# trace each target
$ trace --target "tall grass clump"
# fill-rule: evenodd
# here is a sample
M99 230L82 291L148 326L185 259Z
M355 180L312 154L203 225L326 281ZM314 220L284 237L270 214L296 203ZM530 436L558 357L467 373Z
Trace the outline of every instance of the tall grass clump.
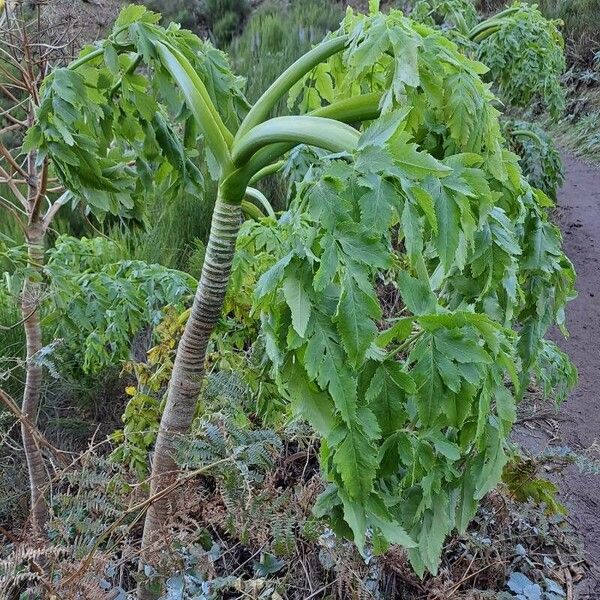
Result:
M568 54L571 61L577 64L588 65L592 63L594 55L600 50L600 0L538 0L540 10L549 18L559 19L564 22L563 33L567 42Z
M166 267L184 271L197 275L195 255L207 239L213 205L209 191L204 194L205 198L199 198L197 194L183 194L167 204L158 202L150 209L146 220L148 224L146 228L135 228L122 224L113 225L106 232L110 239L117 242L123 249L124 256L131 260L140 260L152 264L160 264Z
M231 41L233 37L241 31L245 20L250 10L248 0L204 0L201 2L203 15L212 33L214 40L219 47L224 47Z
M25 354L25 340L23 328L20 324L21 318L20 308L15 300L2 286L3 282L0 282L0 388L17 398L22 391L23 371L22 364ZM0 412L4 409L0 408Z
M343 13L341 4L311 0L297 0L287 6L275 1L267 2L254 12L248 21L242 35L234 39L228 51L235 71L247 74L247 85L246 94L250 102L255 102L280 72L322 39L327 32L337 29ZM285 103L281 101L274 112L279 115L285 112Z
M17 222L15 217L16 213L12 213L7 210L0 221L0 249L1 247L2 241L7 242L7 238L10 240L19 241L19 242L23 240L23 233ZM0 183L0 197L7 198L11 198L12 194L5 183ZM6 266L0 253L0 270L4 270Z

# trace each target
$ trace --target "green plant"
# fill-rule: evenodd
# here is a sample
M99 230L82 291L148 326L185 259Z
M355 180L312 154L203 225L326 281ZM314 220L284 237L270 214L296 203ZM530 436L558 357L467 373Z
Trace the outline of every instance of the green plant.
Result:
M538 383L541 387L543 394L545 398L552 398L558 407L567 397L570 391L575 388L578 382L578 372L575 366L571 362L566 354L553 342L548 340L543 340L537 361L534 368L535 375Z
M280 247L276 234L271 228L251 220L242 226L230 285L223 309L223 317L207 352L209 374L202 392L201 410L225 410L239 421L246 421L239 407L244 406L250 411L257 410L266 423L279 423L287 417L275 386L268 378L264 361L256 360L248 351L257 335L257 319L249 316L252 305L254 287L258 278L270 262L266 252L277 252ZM148 350L145 360L138 362L132 360L124 363L124 372L135 376L137 385L126 387L126 393L130 398L122 415L123 429L112 432L111 439L118 445L111 455L112 460L124 462L142 481L148 474L148 454L156 440L163 404L162 400L171 377L177 342L181 336L190 313L189 309L182 312L180 305L165 307L160 323L153 330L154 346Z
M142 480L148 473L148 452L155 443L161 416L161 400L172 373L173 356L177 340L180 336L189 314L187 310L182 314L173 307L167 307L161 321L155 328L155 345L148 350L146 360L140 362L130 361L124 365L124 372L135 375L137 385L126 387L126 393L130 397L122 417L124 428L111 433L111 440L117 444L111 455L112 460L126 464Z
M519 155L519 161L522 171L532 186L541 190L555 201L557 192L564 180L564 175L562 161L558 150L549 134L544 129L533 123L520 120L507 120L503 124L509 145L514 152Z
M116 365L129 358L132 347L132 339L146 327L151 329L162 320L164 306L182 306L191 296L196 282L190 275L140 261L119 260L120 250L116 243L105 238L79 239L61 235L49 253L44 272L50 283L48 290L53 307L44 319L44 327L55 329L54 337L62 339L69 348L70 354L78 359L78 367L86 374L97 374L108 366Z
M207 238L210 225L210 216L213 208L211 200L212 182L206 182L206 188L200 197L198 190L194 192L188 190L178 194L165 204L162 198L149 199L150 203L143 226L133 227L127 222L100 224L101 229L106 236L115 241L123 248L127 258L153 264L157 263L170 268L197 274L200 270L191 268L190 263L193 258L198 242L203 243ZM83 231L87 236L97 234L93 230ZM202 174L208 178L208 172ZM70 228L64 233L70 233Z
M512 496L522 503L531 502L544 505L548 514L567 514L567 509L557 500L558 487L546 478L538 477L538 466L535 461L515 454L505 467L502 478Z
M10 395L16 397L23 392L20 383L23 373L23 363L25 348L24 332L20 322L22 318L18 303L12 295L7 292L0 282L0 377L1 387L7 391Z
M458 28L460 32L464 35L468 34L469 30L477 24L478 16L473 0L420 0L415 3L410 12L410 16L416 20L430 24L444 25L445 24Z
M491 80L498 88L502 100L516 107L529 107L537 103L548 110L555 119L559 116L564 106L564 92L561 83L561 77L565 70L564 41L558 27L558 22L546 19L536 6L516 1L511 7L479 24L470 31L469 38L477 44L477 58L489 67Z
M348 12L339 31L286 69L246 113L239 80L230 74L224 56L190 34L172 26L165 30L156 25L157 17L136 6L124 10L111 38L47 80L39 125L31 135L58 163L63 180L77 192L120 202L107 175L115 172L122 188L134 190L135 172L146 153L143 145L123 144L123 127L99 128L97 110L116 118L120 104L108 101L106 90L143 81L144 99L133 107L126 92L122 99L130 117L145 124L159 113L139 114L157 94L185 124L184 142L170 129L159 134L169 141L167 173L181 178L188 154L198 144L219 186L200 282L175 357L152 463L152 502L146 518L143 551L145 561L157 560L149 550L171 517L170 495L177 468L173 455L179 439L190 429L202 387L210 335L222 318L245 198L261 198L250 185L281 167L280 158L300 143L323 149L296 188L290 210L276 222L271 215L264 222L282 242L268 258L273 264L255 285L262 337L279 388L321 436L321 467L330 484L317 509L364 551L368 540L378 552L392 542L406 545L416 572L436 571L445 537L455 526L464 531L480 499L498 483L506 459L505 445L515 414L515 400L526 386L548 328L556 321L564 327L564 304L573 296L574 271L560 248L560 233L547 219L548 197L530 188L520 173L516 156L504 148L493 95L480 78L486 67L462 55L443 34L393 11L384 16L372 0L370 16ZM375 285L379 277L394 267L403 306L400 318L385 322ZM77 110L63 124L74 141L68 161L61 157L63 145L52 124L63 117L50 109L57 95ZM289 90L289 107L299 106L304 115L269 119L270 112ZM106 173L90 180L81 165L96 164L100 152ZM374 121L362 133L344 122ZM80 137L91 130L99 136L96 145ZM131 72L141 61L146 65L145 77ZM141 599L153 594L141 585ZM246 116L237 125L237 108Z

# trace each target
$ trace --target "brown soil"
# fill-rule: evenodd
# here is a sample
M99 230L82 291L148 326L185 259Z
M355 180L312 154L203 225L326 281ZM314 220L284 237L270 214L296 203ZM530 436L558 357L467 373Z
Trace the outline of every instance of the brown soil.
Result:
M564 155L566 181L559 194L556 220L564 235L564 248L577 269L578 280L577 287L579 295L568 307L567 314L570 337L565 340L558 333L552 336L568 354L579 370L580 379L578 387L561 407L557 417L538 424L533 428L520 428L516 433L517 440L533 452L541 452L549 446L566 446L579 453L590 453L597 461L600 438L600 394L599 390L600 348L600 167L589 165L570 155ZM579 598L600 599L600 475L583 473L573 465L557 475L563 501L569 510L569 519L580 536L588 559L592 567L592 574L581 591Z
M127 3L123 0L48 0L45 6L44 17L49 22L50 26L59 30L69 32L67 39L76 40L76 49L86 43L91 43L106 36L110 31L122 7Z

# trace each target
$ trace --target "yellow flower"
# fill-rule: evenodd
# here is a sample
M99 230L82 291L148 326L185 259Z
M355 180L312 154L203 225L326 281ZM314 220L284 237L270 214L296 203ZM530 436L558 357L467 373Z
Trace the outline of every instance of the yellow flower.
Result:
M127 395L132 396L136 395L137 390L136 389L134 386L129 386L125 388L125 391ZM4 0L0 0L1 3Z

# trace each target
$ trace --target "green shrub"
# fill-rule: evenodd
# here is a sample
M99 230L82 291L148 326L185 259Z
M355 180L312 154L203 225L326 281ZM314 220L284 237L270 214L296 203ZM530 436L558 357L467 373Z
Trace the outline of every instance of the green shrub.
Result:
M600 21L600 0L535 0L541 11L546 17L563 21L562 31L567 43L567 56L570 64L574 63L589 65L593 62L594 53L600 50L600 29L598 25ZM476 7L485 14L492 14L500 10L510 3L505 0L477 0Z
M163 19L166 23L173 22L180 23L184 28L196 30L202 18L202 8L200 0L144 0L144 4L150 9L163 15Z
M443 25L449 25L462 29L464 33L477 24L478 17L473 0L418 0L414 5L410 14L411 18L431 24Z
M83 239L61 236L55 248L49 251L45 273L49 278L52 304L44 321L46 327L55 331L54 337L64 339L64 351L74 358L73 362L76 373L96 374L112 366L116 366L129 357L134 336L160 322L165 305L177 305L182 307L184 298L189 297L196 284L193 278L184 273L141 261L120 260L121 250L113 241L103 238Z
M222 47L227 45L235 35L239 33L248 14L249 10L249 5L247 0L204 0L202 7L202 13L204 18L212 33L217 46Z
M533 187L540 189L555 201L557 191L564 180L564 174L563 167L559 152L549 134L542 128L533 123L521 120L511 121L505 122L505 131L509 145L514 152L519 155L519 160L523 173Z
M212 31L213 35L216 41L219 46L228 43L239 30L240 26L240 20L238 14L231 12L227 12L217 21L213 24Z
M547 110L556 119L564 107L564 91L561 80L565 70L564 41L558 28L559 23L547 20L534 5L523 2L516 2L512 5L519 10L508 18L490 19L489 24L495 24L481 41L475 36L473 41L478 42L477 57L490 69L489 78L498 90L502 101L516 107L531 107L537 105Z

